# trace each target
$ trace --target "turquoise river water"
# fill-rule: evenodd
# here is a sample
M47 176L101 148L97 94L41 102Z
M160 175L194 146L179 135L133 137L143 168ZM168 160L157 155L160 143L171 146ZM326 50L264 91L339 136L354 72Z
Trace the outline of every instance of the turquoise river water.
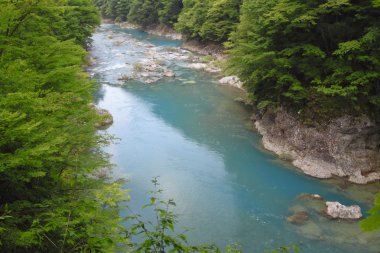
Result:
M126 188L131 189L131 208L137 212L147 200L146 192L152 189L151 178L158 175L165 198L174 198L177 204L175 211L179 216L179 228L184 225L192 229L186 234L191 243L214 243L221 247L234 243L240 244L244 252L260 252L283 245L298 244L305 253L354 253L379 252L379 234L368 234L361 231L357 222L342 222L329 220L320 214L324 203L296 199L301 193L321 194L328 201L339 201L344 204L358 204L367 211L372 197L368 188L356 186L350 187L338 180L321 181L304 175L261 148L260 137L252 128L249 111L233 99L244 95L241 91L218 84L217 77L188 67L188 59L192 57L191 53L179 49L181 42L153 36L138 30L123 29L113 24L103 24L93 36L93 45L91 55L95 62L88 71L102 85L97 95L98 105L110 111L114 118L114 124L106 131L120 139L105 150L112 155L115 176L129 178ZM162 79L152 84L147 84L137 81L119 82L120 75L131 75L136 65L150 57L156 59L159 63L175 73L176 77ZM293 225L285 219L295 210L308 210L311 219L303 225ZM171 50L179 53L172 57Z

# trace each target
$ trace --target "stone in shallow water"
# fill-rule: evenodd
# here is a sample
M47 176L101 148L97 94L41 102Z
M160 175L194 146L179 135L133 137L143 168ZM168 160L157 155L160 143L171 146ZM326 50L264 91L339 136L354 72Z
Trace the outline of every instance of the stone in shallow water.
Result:
M302 200L323 200L323 197L318 194L312 194L302 193L304 194L300 194L297 198L297 199Z
M343 205L338 202L326 202L326 211L327 215L333 218L348 219L359 219L362 217L361 208L357 205L347 206Z
M307 222L309 218L309 216L307 212L305 211L297 211L292 215L288 217L287 216L287 220L291 223L296 224L303 224Z

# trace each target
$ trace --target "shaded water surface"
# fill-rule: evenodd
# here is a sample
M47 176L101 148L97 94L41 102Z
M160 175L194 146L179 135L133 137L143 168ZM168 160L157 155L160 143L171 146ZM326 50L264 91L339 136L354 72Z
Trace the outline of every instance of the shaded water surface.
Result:
M110 111L114 117L114 123L107 131L121 140L107 148L116 166L114 174L131 179L126 187L131 189L131 208L138 211L147 199L145 192L152 189L151 178L158 175L165 197L175 199L177 206L175 211L179 214L179 226L184 225L192 229L186 234L192 243L215 243L222 247L230 243L239 243L246 252L260 252L283 245L299 244L303 252L311 253L316 252L343 253L378 252L379 243L375 235L362 233L357 223L330 221L319 214L324 203L297 200L297 196L303 193L317 193L331 201L339 201L344 204L360 204L365 210L371 195L364 195L365 188L341 189L326 181L320 181L306 176L280 162L274 156L260 149L260 137L250 128L249 112L232 99L243 95L237 90L219 85L216 78L202 72L188 68L187 63L190 53L178 49L177 53L184 57L170 57L170 52L182 43L148 35L141 31L122 29L114 25L103 24L93 36L92 56L95 62L89 71L102 84L97 96L99 106ZM128 81L121 87L118 78L123 75L131 76L136 64L152 57L152 51L156 54L153 58L166 68L175 72L176 78L164 78L151 85L144 84L138 81ZM305 225L292 225L286 219L294 210L307 210L311 217Z

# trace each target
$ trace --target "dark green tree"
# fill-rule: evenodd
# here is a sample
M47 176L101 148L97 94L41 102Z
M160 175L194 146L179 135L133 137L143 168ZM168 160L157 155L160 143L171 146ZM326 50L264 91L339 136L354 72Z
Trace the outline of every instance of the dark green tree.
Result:
M159 22L158 10L160 9L161 5L160 1L150 0L132 0L129 13L128 16L128 21L134 23L140 24L144 26L152 25L154 24L158 24Z
M183 0L183 8L178 18L178 22L174 26L176 30L185 35L191 38L201 38L201 30L202 26L206 21L207 13L209 6L210 0L204 0L206 1L198 0Z
M219 42L223 42L227 40L231 32L234 31L239 21L240 13L240 5L242 4L242 0L216 0L211 3L210 7L207 12L206 19L201 28L200 33L200 37L204 40Z
M126 200L127 196L119 183L115 183L107 178L108 158L101 150L101 146L109 141L109 137L96 134L95 123L99 121L96 112L88 105L92 100L93 85L82 68L86 61L84 47L91 32L100 20L91 1L55 1L51 0L37 1L32 0L16 1L0 1L0 162L0 246L3 252L114 252L119 245L126 245L127 241L120 222L119 203Z
M275 1L245 0L243 4L241 21L231 40L232 44L230 68L241 76L256 102L263 105L273 104L280 105L288 105L288 109L300 110L301 116L311 118L328 115L328 117L343 113L360 113L379 114L380 59L379 42L380 37L379 6L371 1L350 1L346 0L334 1L309 1L287 0Z
M159 17L159 22L166 25L171 26L171 27L177 22L179 14L182 10L183 6L182 0L161 0L161 7L158 13Z

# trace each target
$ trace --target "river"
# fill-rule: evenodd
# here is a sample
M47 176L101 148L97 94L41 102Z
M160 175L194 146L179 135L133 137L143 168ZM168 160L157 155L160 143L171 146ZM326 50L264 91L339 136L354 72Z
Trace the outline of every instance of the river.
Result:
M323 202L302 200L297 197L303 193L319 194L329 201L339 201L346 205L359 204L364 210L368 209L372 194L368 194L368 189L360 186L344 187L335 186L330 180L322 181L306 176L262 149L259 136L252 128L249 111L233 99L244 95L237 89L219 85L215 76L188 67L188 62L194 55L178 48L182 42L149 35L139 30L123 29L113 24L103 24L93 36L91 56L95 61L88 71L101 85L96 95L98 105L110 111L114 118L114 124L106 131L120 139L106 148L115 166L114 173L116 177L128 178L125 188L131 189L130 207L137 212L147 200L146 192L152 189L151 179L158 175L164 198L174 198L177 204L175 211L179 216L178 228L184 225L191 229L187 234L190 243L214 243L221 247L233 243L240 244L244 252L260 252L283 245L298 244L305 253L327 252L332 253L356 253L379 252L379 234L367 234L361 231L357 222L342 222L329 220L319 213L323 208ZM176 77L167 77L150 84L140 82L144 77L124 83L117 79L124 75L130 76L149 58L154 58L158 64L175 73ZM311 218L303 225L295 225L288 222L287 218L295 210L307 210Z

